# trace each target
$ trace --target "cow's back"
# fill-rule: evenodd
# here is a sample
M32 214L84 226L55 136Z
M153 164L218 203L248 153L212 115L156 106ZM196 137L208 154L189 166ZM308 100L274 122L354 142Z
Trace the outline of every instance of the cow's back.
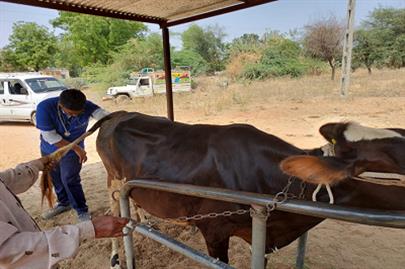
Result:
M202 124L192 125L174 122L162 117L155 117L133 112L117 112L112 119L106 122L101 126L97 140L97 149L108 171L118 178L155 178L174 182L264 193L272 193L280 191L285 184L286 176L282 174L278 166L279 162L289 155L302 153L302 151L276 137L263 132L249 125L241 124L226 125L222 126Z

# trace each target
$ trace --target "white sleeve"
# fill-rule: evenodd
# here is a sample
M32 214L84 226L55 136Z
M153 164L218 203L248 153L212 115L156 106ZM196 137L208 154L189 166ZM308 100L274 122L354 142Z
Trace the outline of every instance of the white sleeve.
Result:
M52 145L53 144L60 142L63 138L55 131L57 130L45 131L41 130L40 133L43 139L47 142Z
M91 115L91 117L98 121L99 120L106 116L110 114L111 113L101 108L99 108L95 110Z
M8 223L0 222L0 227L1 233L7 232L0 241L0 265L7 265L6 268L24 268L39 269L50 268L62 260L74 257L77 253L80 243L85 239L91 239L95 237L94 227L91 221L87 221L74 225L68 225L60 226L50 230L34 232L16 232L16 228Z
M43 163L39 160L35 160L30 162L17 165L17 167L13 169L8 169L4 171L0 172L0 178L7 187L13 192L17 194L24 192L30 188L34 184L38 177L39 171L43 169Z

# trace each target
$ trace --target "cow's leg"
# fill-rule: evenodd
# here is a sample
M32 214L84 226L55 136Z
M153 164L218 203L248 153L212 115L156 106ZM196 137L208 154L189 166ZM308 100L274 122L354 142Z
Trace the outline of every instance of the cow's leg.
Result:
M109 189L110 203L111 214L114 216L120 216L119 203L119 191L123 181L112 178L109 179L110 185L108 188ZM110 261L110 268L113 269L120 269L119 254L119 243L118 238L112 238L112 249Z
M228 263L229 259L228 256L228 252L230 236L229 234L221 234L214 232L219 229L210 226L208 227L204 225L200 226L198 224L198 227L203 235L205 239L209 255L214 258L218 258L220 260L225 263Z

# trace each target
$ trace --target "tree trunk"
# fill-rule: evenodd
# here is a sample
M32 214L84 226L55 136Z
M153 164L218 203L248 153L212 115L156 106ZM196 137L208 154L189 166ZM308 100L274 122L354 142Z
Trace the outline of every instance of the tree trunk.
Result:
M331 79L332 80L336 79L335 78L335 75L336 63L334 58L330 58L332 59L328 59L328 62L332 70Z

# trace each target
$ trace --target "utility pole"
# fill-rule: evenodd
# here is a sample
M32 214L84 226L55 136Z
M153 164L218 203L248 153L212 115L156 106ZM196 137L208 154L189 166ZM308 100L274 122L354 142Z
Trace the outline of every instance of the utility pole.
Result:
M350 83L351 65L352 52L353 42L353 34L354 18L355 4L355 0L348 0L347 13L347 21L344 39L343 49L342 64L341 92L340 90L341 96L347 96Z

